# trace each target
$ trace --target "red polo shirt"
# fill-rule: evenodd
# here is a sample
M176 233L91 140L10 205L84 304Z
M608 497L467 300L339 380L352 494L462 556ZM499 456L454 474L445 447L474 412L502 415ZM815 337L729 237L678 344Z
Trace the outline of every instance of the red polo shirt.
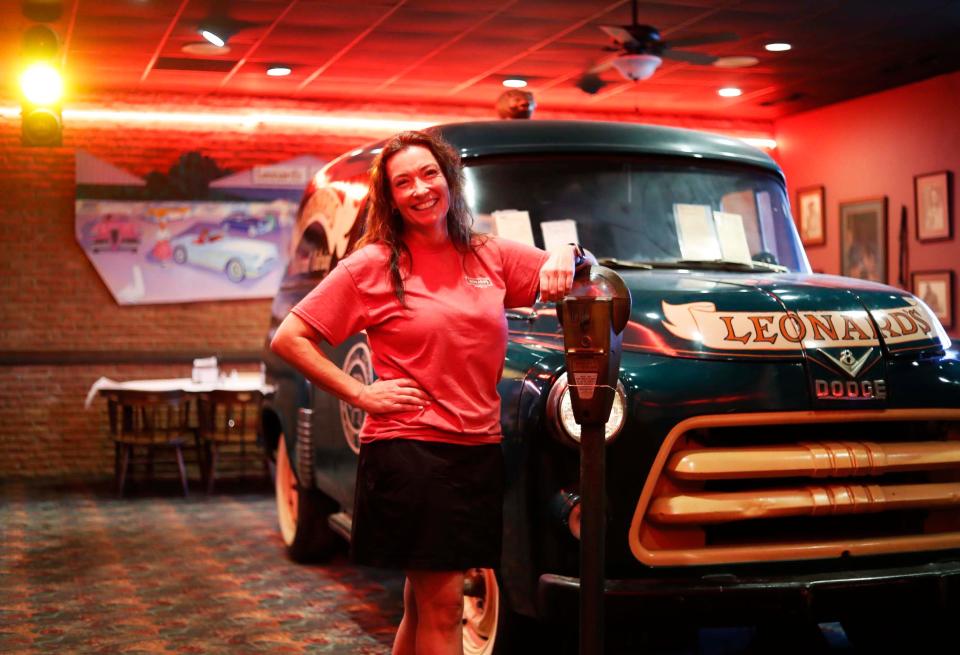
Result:
M532 306L539 288L539 272L549 255L538 248L490 236L472 252L461 254L449 242L435 249L411 247L412 269L404 280L406 309L395 298L388 271L389 250L381 244L367 245L343 260L291 311L315 328L334 347L352 335L366 329L377 377L384 379L411 378L421 387L431 400L422 410L367 416L360 434L360 442L396 438L465 444L498 443L501 437L499 418L500 399L496 387L502 373L507 340L506 307Z

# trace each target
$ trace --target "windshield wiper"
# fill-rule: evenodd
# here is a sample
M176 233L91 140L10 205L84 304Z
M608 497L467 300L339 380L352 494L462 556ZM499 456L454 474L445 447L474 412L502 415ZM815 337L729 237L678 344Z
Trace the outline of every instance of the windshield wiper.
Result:
M617 268L624 269L635 269L650 270L655 268L655 264L643 262L636 262L614 258L599 258L596 262L600 265L615 269Z
M702 260L650 261L643 262L622 260L614 258L602 258L597 261L601 265L613 268L646 269L688 269L734 271L759 271L783 273L789 272L788 268L781 265L758 261L754 261L749 263L723 260L714 260L710 261Z
M715 269L730 271L762 271L782 273L790 272L786 266L761 261L741 262L737 261L717 260L708 261L698 260L679 260L673 265L684 268Z

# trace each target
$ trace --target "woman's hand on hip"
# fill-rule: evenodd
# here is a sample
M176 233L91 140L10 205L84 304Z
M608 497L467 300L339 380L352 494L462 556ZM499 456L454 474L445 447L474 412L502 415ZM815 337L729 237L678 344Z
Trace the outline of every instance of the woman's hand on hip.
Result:
M540 295L542 301L547 302L560 300L565 296L572 286L575 264L574 246L567 244L550 250L550 257L544 264L540 271Z
M413 379L400 378L391 380L377 380L370 384L362 387L354 400L352 404L370 414L382 414L420 410L429 402L429 398Z

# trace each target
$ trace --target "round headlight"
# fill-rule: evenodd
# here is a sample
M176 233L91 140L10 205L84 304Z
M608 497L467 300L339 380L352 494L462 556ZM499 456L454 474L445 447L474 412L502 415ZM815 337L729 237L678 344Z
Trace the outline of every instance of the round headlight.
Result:
M548 414L552 428L560 436L579 445L581 434L581 427L575 420L572 407L571 394L567 380L567 374L563 373L557 379L548 396L547 407ZM621 431L626 419L626 394L624 385L618 380L617 387L610 415L605 426L605 439L609 442Z

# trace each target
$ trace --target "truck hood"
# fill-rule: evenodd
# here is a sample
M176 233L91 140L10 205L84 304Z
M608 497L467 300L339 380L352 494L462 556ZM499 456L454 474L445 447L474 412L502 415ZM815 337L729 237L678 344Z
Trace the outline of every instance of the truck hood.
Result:
M935 315L922 301L902 290L876 283L835 276L796 274L755 274L658 270L620 272L632 292L632 313L623 338L623 350L655 353L666 356L734 360L804 360L813 398L875 401L884 399L888 363L896 359L921 358L950 348L950 341Z

